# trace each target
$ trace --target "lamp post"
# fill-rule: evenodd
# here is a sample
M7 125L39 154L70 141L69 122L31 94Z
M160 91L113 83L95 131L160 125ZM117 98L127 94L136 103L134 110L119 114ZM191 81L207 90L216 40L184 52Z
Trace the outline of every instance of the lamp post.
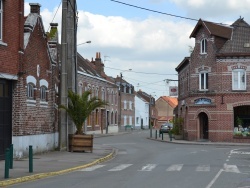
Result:
M77 45L77 46L88 43L91 43L91 41L86 41L86 42L78 44Z
M122 83L122 77L123 77L122 73L127 71L131 71L133 69L127 69L129 70L125 70L120 73L120 77L119 92L120 97L119 104L120 102L119 107L119 117L118 128L121 128L121 111L122 97L122 93L121 89Z

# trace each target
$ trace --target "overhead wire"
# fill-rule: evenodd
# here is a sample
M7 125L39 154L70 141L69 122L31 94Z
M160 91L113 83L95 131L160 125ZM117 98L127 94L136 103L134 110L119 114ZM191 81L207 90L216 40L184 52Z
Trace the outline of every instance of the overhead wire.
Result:
M61 5L62 0L61 2L61 0L60 1L59 5L55 13L51 22L49 23L53 23L53 22L58 11ZM49 25L47 32L49 31L50 27Z

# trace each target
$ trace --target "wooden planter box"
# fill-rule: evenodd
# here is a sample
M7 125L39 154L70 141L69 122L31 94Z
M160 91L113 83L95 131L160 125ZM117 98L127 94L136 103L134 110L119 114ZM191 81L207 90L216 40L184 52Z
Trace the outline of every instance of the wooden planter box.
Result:
M75 151L79 152L88 151L92 152L93 150L93 135L78 135L71 134L67 135L69 136L69 151L71 152L75 152Z

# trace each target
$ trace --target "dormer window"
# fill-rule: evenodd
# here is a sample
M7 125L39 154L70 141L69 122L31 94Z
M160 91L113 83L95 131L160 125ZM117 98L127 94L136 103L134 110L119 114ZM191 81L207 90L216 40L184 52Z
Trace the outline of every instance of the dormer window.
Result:
M201 55L202 54L206 54L207 52L207 39L202 39L201 41L200 50Z

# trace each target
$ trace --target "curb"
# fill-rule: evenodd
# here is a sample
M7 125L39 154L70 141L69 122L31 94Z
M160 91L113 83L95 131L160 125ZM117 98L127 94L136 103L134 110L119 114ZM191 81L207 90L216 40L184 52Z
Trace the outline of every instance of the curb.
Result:
M107 161L115 157L116 153L116 149L112 149L112 152L106 156L84 165L79 166L71 168L58 171L42 173L37 174L33 175L27 176L22 177L9 180L0 181L0 187L11 185L15 184L20 183L26 182L34 180L41 179L48 177L59 175L75 171L77 170L86 168L97 164L100 163Z

